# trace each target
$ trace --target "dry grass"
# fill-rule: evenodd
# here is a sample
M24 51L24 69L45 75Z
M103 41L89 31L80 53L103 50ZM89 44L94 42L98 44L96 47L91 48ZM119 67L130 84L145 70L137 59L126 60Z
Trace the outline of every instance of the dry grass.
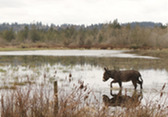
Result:
M160 97L159 99L155 101L152 99L147 99L145 104L140 104L135 106L136 101L134 104L132 101L127 103L127 107L123 106L112 107L100 103L92 91L82 82L80 82L78 86L74 86L74 88L71 92L67 94L63 91L58 91L58 98L54 97L54 94L53 89L49 89L43 86L37 87L31 87L19 88L16 90L12 90L7 91L3 94L1 94L1 97L0 102L1 100L0 109L1 117L80 117L110 117L108 116L115 117L133 117L131 116L138 117L166 117L168 113L167 97L168 97L164 92L165 84L162 88L160 92ZM91 98L95 100L94 102L90 100Z

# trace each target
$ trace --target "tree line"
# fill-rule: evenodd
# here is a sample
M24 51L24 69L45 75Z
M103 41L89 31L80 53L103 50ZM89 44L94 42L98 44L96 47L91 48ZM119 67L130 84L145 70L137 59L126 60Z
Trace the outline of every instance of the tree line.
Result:
M15 24L9 25L11 24L1 24L0 27L0 45L1 47L6 46L18 46L24 48L33 47L60 47L81 48L79 47L88 48L103 48L101 49L110 48L117 48L115 47L124 48L122 47L129 48L154 48L152 47L161 48L167 48L168 46L168 28L160 23L154 23L148 22L139 23L133 22L135 23L120 24L116 18L113 22L106 23L87 26L81 25L69 25L65 24L60 26L56 26L53 24L49 26L47 25L42 25L42 23L33 24L27 25L28 24L23 25Z

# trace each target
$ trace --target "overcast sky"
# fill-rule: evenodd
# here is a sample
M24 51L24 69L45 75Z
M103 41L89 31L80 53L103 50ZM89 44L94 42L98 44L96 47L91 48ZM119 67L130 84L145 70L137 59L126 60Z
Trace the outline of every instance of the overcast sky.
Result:
M125 23L135 21L147 21L160 22L164 24L168 23L168 0L0 0L0 23L7 22L11 23L15 22L22 23L31 23L40 22L40 21L44 24L49 24L53 23L57 25L64 24L64 23L73 24L83 24L87 25L99 23L106 23L115 19L117 18L120 23Z

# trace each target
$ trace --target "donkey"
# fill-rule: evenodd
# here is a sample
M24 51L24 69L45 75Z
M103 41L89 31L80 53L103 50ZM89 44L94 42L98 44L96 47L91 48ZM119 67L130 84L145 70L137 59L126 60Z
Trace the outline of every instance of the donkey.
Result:
M143 80L140 73L138 71L132 70L119 71L115 70L109 70L106 68L104 68L105 71L103 75L103 80L104 82L108 80L110 78L114 79L113 80L110 85L112 88L112 84L114 83L118 83L121 89L122 87L122 82L125 82L132 81L133 84L135 89L137 88L137 83L139 84L141 89L143 88L143 86L142 88Z

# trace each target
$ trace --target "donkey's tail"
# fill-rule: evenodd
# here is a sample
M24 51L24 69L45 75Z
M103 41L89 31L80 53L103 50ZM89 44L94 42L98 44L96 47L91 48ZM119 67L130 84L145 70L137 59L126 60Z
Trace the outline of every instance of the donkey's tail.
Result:
M140 74L139 80L140 79L143 84L143 80Z

